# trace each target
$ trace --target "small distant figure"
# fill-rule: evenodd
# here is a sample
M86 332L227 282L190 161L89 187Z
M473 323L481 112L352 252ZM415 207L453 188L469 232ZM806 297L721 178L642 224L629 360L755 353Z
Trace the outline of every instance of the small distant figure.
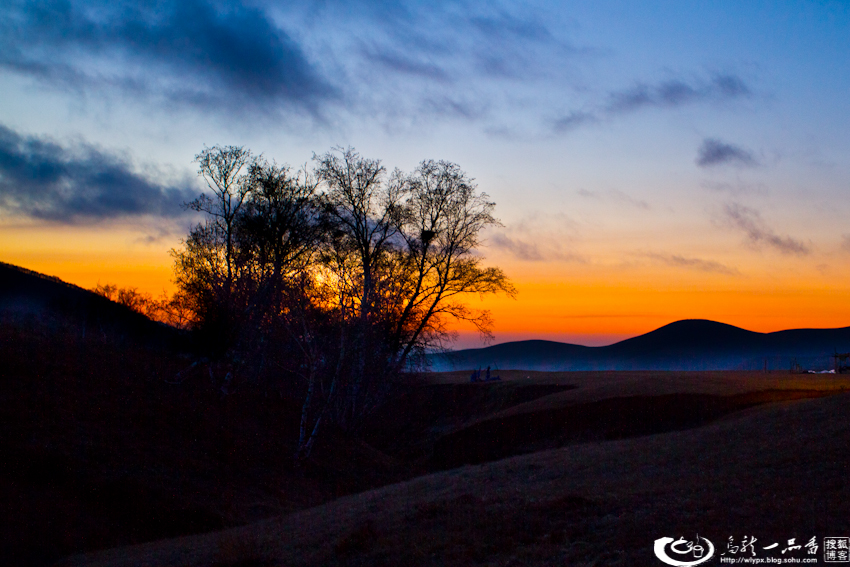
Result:
M481 369L474 370L470 376L470 382L482 382L495 381L500 380L500 376L491 376L491 368L492 367L488 366L485 371L484 377L482 378L482 373Z
M235 385L233 384L232 377L233 379L231 372L228 372L225 377L223 383L220 388L223 395L227 395L232 394L235 390Z

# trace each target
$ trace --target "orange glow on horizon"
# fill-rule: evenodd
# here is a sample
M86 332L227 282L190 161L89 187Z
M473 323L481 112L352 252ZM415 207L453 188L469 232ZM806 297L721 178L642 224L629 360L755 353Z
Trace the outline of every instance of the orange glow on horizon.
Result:
M850 306L846 305L847 289L826 287L764 289L753 283L742 289L692 289L685 285L671 285L669 277L656 287L626 282L616 285L593 282L515 282L519 291L516 300L501 296L473 302L476 307L490 310L493 316L496 342L536 338L596 346L607 344L649 332L672 322L684 319L707 319L732 325L756 332L771 332L795 328L836 328L850 326ZM472 330L465 326L458 326L465 344L475 341Z
M515 300L504 296L468 299L472 307L491 310L496 342L535 338L597 346L636 336L681 319L710 319L762 333L794 328L836 328L850 325L850 305L845 275L839 272L828 274L777 273L779 269L765 263L740 276L682 271L666 266L628 265L589 265L525 264L497 261L509 275L522 274L523 278L512 278L519 292ZM85 288L108 283L137 289L155 296L174 292L172 263L168 250L179 245L179 236L152 242L140 237L139 229L123 228L0 226L0 260L50 275ZM462 335L457 347L481 345L473 330L464 324L453 326Z
M158 296L164 291L173 294L172 271L172 260L167 250L179 243L167 244L157 243L153 245L145 243L137 231L105 227L101 229L25 226L0 226L0 261L60 278L64 281L89 289L99 284L114 284L120 287L134 287L143 292Z

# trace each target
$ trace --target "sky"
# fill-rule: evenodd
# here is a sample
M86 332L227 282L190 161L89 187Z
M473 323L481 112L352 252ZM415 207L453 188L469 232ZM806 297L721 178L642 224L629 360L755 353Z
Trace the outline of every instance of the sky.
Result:
M209 2L202 0L8 2L0 5L0 260L50 274L84 287L110 282L155 294L173 290L171 256L195 220L181 205L203 191L193 159L206 145L238 145L295 168L336 146L351 147L389 167L411 172L425 158L457 162L493 200L502 226L489 231L479 252L486 264L502 267L520 292L515 298L470 298L471 305L492 310L496 342L534 338L593 345L609 344L680 319L705 318L759 331L850 326L850 111L850 2L686 2L682 1L508 2ZM479 336L460 325L458 347L481 346Z

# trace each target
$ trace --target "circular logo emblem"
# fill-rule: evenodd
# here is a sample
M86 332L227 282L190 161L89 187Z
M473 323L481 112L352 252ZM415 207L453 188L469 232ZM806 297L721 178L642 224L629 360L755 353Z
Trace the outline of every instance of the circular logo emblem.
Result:
M654 553L661 561L669 565L679 567L694 566L705 562L713 556L715 550L713 545L708 539L698 536L692 541L688 541L681 537L677 540L669 537L663 537L654 541Z

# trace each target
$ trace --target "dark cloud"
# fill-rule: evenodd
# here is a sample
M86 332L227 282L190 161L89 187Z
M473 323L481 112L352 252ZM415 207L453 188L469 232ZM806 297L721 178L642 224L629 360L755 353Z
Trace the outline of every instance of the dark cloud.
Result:
M739 77L730 74L714 75L707 81L687 81L683 79L674 79L661 82L653 85L639 84L627 90L613 92L608 95L609 101L605 109L608 113L619 113L630 112L647 107L676 107L694 102L740 98L749 95L750 91Z
M256 110L263 105L286 104L313 110L321 100L335 96L334 90L307 59L299 45L258 8L236 2L214 5L203 0L166 0L154 3L138 2L85 3L73 0L38 2L13 2L0 10L0 36L0 65L66 87L122 87L137 94L156 95L192 104Z
M747 96L751 94L750 90L740 78L734 75L728 74L722 74L713 76L712 83L713 88L718 95L727 98L734 98Z
M547 95L554 88L583 93L588 91L575 83L580 62L598 55L594 50L575 46L565 37L564 16L553 7L459 2L345 2L339 1L273 3L266 0L115 0L8 0L0 5L0 66L67 91L136 97L172 107L188 106L225 118L246 113L292 111L327 125L346 115L374 117L396 129L404 120L417 127L436 117L434 110L450 109L442 118L473 117L493 133L540 120L536 109L550 104ZM640 83L626 90L603 93L579 112L556 114L546 110L544 128L557 134L648 107L674 107L706 100L729 100L750 94L746 84L734 74L719 74L698 79L675 78L657 83ZM432 101L478 100L474 107L433 105Z
M670 266L678 267L711 273L717 273L729 275L740 275L738 270L724 265L715 261L685 257L678 255L673 255L654 253L648 253L646 256Z
M765 226L760 214L757 210L735 203L729 203L724 207L724 212L727 219L733 226L744 232L752 243L756 245L766 245L784 254L806 255L810 253L810 249L801 241L788 236L783 237L779 236L771 229Z
M700 146L696 160L697 166L706 167L728 164L749 166L758 165L752 153L738 146L728 144L716 139L710 138L705 138Z
M612 112L628 112L647 106L676 106L696 100L700 98L700 92L692 86L680 81L669 81L652 87L645 85L639 85L629 90L611 93L608 110Z
M0 125L0 208L14 214L21 214L40 219L71 223L86 219L101 219L145 215L164 217L175 217L186 213L181 204L196 197L199 192L186 183L182 186L164 185L134 171L128 160L83 144L72 147L65 147L47 139L25 136Z

